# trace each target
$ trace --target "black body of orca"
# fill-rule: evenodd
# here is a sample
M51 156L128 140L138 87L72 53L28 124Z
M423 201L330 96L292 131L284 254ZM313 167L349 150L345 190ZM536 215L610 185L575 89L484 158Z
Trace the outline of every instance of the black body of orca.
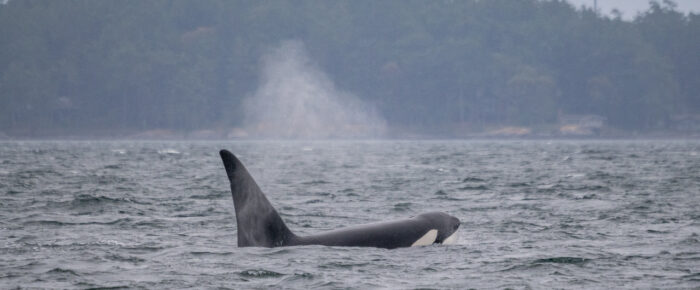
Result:
M454 242L460 222L457 218L441 212L433 212L421 214L412 218L375 223L339 229L309 236L298 236L291 232L243 165L233 154L226 150L221 150L220 154L230 182L237 223L238 247L271 247L305 245L342 246L392 248L448 243Z

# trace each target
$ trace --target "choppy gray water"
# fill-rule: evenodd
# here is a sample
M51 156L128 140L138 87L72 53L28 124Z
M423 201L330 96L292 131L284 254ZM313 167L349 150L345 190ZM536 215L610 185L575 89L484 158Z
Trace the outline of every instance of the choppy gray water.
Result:
M512 141L330 142L0 142L0 288L25 287L70 288L111 287L176 288L263 288L267 287L302 288L553 288L700 288L700 141ZM239 156L293 231L301 235L346 226L415 215L426 211L441 210L462 219L457 246L438 245L391 250L368 248L339 248L316 246L281 248L237 248L235 220L228 184L217 150L227 148Z

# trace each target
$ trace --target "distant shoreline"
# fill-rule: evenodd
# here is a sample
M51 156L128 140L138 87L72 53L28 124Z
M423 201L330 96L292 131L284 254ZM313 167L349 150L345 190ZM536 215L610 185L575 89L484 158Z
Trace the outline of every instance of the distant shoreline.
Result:
M141 138L115 137L93 136L54 136L18 137L0 138L0 142L47 141L74 141L78 142L85 141L135 141L176 142L198 141L217 142L267 142L265 141L280 142L324 142L383 141L619 141L656 141L665 140L669 141L678 140L700 140L700 135L693 135L671 134L667 135L647 134L640 134L638 135L612 136L470 136L466 137L444 136L425 136L369 138L255 138L251 137L245 138Z
M564 134L557 130L557 126L551 125L545 128L534 127L493 126L479 130L460 130L453 128L441 128L441 132L426 133L427 130L412 130L405 128L390 128L387 134L380 136L306 136L292 137L274 136L259 134L251 134L243 129L237 127L224 129L207 129L187 131L160 129L137 131L110 131L102 130L95 134L85 132L76 134L45 134L22 134L10 135L0 131L0 141L49 140L70 140L81 141L86 140L126 141L130 140L137 141L227 141L306 140L421 140L652 140L675 139L700 139L700 132L686 132L667 130L662 130L643 132L634 132L605 127L587 134ZM104 132L112 132L112 134L99 134Z

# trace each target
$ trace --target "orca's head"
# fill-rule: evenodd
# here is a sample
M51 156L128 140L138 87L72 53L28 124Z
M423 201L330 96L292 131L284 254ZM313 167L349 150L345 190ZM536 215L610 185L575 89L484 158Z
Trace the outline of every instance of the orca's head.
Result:
M434 243L445 244L453 244L457 241L457 236L456 232L460 225L460 220L457 218L442 212L430 212L419 215L418 217L423 218L429 221L431 225L438 229L438 234L436 239Z

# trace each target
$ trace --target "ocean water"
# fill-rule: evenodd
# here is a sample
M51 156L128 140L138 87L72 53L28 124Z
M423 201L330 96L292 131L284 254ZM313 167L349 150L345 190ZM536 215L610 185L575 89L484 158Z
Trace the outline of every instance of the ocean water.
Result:
M0 289L13 288L277 288L300 289L313 288L406 288L513 288L700 288L700 141L312 141L186 142L42 142L0 142ZM412 216L427 211L441 210L461 219L458 244L395 249L351 248L312 246L279 248L237 248L235 218L229 187L217 150L226 148L238 155L291 229L301 235L352 225Z

